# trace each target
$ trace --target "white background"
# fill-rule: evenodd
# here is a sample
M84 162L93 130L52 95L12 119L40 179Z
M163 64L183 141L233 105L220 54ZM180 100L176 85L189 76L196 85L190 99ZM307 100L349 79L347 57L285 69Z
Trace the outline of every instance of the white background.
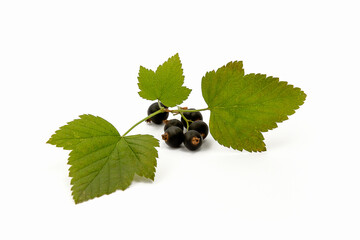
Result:
M359 28L360 18L357 1L205 1L29 1L0 1L0 170L0 239L278 239L360 239L360 200L359 116L359 84L360 46ZM67 160L68 152L45 143L59 127L85 113L101 116L110 122L122 133L145 116L149 102L138 97L137 76L140 65L153 69L178 52L183 64L186 86L194 90L183 106L201 108L206 106L201 96L201 78L207 72L234 60L243 60L246 73L262 73L277 77L303 89L308 95L306 102L288 121L280 124L278 128L264 134L268 151L263 153L239 152L222 147L210 136L200 151L193 153L184 149L172 150L161 141L156 177L154 183L136 179L129 189L76 205L71 197ZM163 128L143 123L131 133L149 133L159 138ZM206 112L203 116L207 122L210 114Z

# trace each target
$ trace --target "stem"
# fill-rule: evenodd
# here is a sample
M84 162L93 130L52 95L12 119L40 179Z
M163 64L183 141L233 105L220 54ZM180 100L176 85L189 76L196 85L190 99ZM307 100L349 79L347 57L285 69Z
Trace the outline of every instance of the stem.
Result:
M202 111L209 110L209 108L198 109L192 110L184 109L170 110L164 108L161 105L159 110L149 115L138 122L129 129L129 130L124 133L122 137L126 136L129 132L141 123L160 113L167 112L176 113L180 113L185 120L187 124L187 130L189 127L189 120L186 119L182 113L185 112L198 112ZM160 101L159 104L160 105Z
M128 131L124 133L122 137L126 136L129 132L141 123L160 113L164 112L163 108L164 109L163 107L162 109L160 109L157 111L149 115L141 120L131 127Z
M169 112L175 113L179 112L177 113L188 112L198 112L202 111L211 110L208 108L204 108L202 109L198 109L192 110L184 109L170 110Z

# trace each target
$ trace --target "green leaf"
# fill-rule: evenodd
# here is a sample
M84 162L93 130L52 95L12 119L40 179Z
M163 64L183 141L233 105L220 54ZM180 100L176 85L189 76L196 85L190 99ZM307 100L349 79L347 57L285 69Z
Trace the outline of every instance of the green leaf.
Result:
M71 166L69 170L69 176L71 177L72 193L75 203L83 202L105 194L109 194L119 189L124 190L130 185L135 174L154 180L155 173L157 164L156 159L158 156L156 148L159 144L158 140L150 135L136 135L121 137L117 130L108 122L102 118L91 115L81 115L79 119L74 120L61 128L46 142L71 151L68 163Z
M279 81L279 79L261 74L252 74L244 75L243 65L242 62L231 62L215 71L207 72L202 81L202 94L211 112L209 126L212 136L221 144L238 150L257 151L265 151L266 149L262 133L277 127L277 123L287 120L289 115L294 114L296 109L305 102L306 95L300 88L296 88L286 82Z
M139 74L138 78L139 94L142 98L149 100L160 100L165 106L169 107L173 107L179 105L189 97L191 90L184 86L182 86L184 82L184 78L182 66L178 53L174 55L168 59L168 60L158 67L156 71L150 70L140 66Z

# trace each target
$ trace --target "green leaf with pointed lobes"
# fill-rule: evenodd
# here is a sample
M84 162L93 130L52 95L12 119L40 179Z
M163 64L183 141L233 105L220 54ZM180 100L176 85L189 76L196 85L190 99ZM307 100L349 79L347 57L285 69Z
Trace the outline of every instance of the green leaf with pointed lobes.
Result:
M157 162L158 153L155 147L159 147L159 141L150 135L135 135L122 137L115 128L108 122L102 118L91 115L81 115L79 119L74 120L62 127L46 142L71 151L68 162L71 166L69 170L69 176L71 177L72 193L75 203L79 203L114 192L119 189L124 190L129 187L135 174L154 180Z
M147 69L141 66L140 67L138 78L139 94L142 98L149 100L158 100L162 102L165 106L169 107L173 107L179 105L188 98L191 91L192 90L184 86L184 78L182 66L178 53L174 55L156 69L155 73L153 70Z
M296 109L303 104L306 98L306 94L299 88L294 87L286 82L279 81L279 79L261 74L251 74L245 75L242 62L231 62L215 71L207 72L202 80L202 94L211 112L209 126L212 136L221 144L241 151L246 150L252 152L265 151L266 149L262 133L277 127L277 123L287 120L289 115L294 114Z

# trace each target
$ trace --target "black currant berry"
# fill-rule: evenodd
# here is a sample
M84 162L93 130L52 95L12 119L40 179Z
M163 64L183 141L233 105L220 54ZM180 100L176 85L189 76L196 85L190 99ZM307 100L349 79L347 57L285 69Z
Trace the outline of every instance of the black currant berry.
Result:
M195 121L199 120L203 120L202 114L199 112L183 112L184 117L188 120ZM185 127L186 125L186 123L185 118L184 120L182 116L181 120L184 125ZM195 110L194 108L190 108L187 110Z
M202 144L203 139L200 133L194 130L189 130L189 131L185 133L184 143L185 147L192 151L198 149Z
M176 148L179 147L184 140L184 135L183 130L178 127L174 126L170 126L165 132L162 136L162 139L165 140L165 141L168 146Z
M169 127L174 126L178 127L183 130L184 126L182 122L176 119L172 119L170 120L164 120L165 125L164 127L164 131L166 131Z
M209 130L208 126L205 122L201 120L197 120L197 121L192 122L189 127L189 130L194 130L200 133L203 139L205 139L208 134Z
M156 124L160 124L165 120L168 118L169 114L168 112L162 112L164 113L160 113L150 118L151 121ZM160 108L158 102L152 103L149 107L147 112L148 114L149 115L159 110ZM168 108L161 103L160 103L162 107L166 108Z

